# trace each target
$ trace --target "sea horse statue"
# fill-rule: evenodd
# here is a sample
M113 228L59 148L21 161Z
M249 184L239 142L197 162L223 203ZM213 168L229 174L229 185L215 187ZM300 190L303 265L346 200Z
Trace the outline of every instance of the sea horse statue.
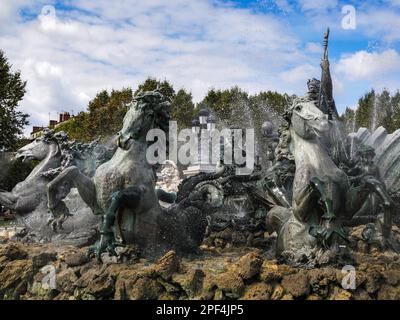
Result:
M157 89L153 91L141 92L135 96L124 118L122 128L118 133L117 143L118 147L111 159L97 168L92 179L88 177L75 166L70 166L48 185L48 206L54 216L62 215L64 208L63 199L72 187L76 187L85 203L90 207L93 213L102 217L102 223L100 229L100 239L89 251L89 255L95 255L101 260L102 253L117 254L115 250L117 245L132 244L138 245L145 253L156 254L171 247L179 251L197 250L206 227L206 221L205 214L191 205L190 201L171 207L167 210L163 210L159 203L155 169L153 165L146 159L146 153L149 143L146 139L148 131L152 129L160 129L164 132L168 132L170 101Z

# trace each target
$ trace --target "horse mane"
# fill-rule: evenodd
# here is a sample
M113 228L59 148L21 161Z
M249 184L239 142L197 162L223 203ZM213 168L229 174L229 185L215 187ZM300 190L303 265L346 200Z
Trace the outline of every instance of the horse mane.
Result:
M160 129L168 133L170 117L170 109L171 103L170 99L161 93L159 89L151 91L139 92L133 99L135 109L142 112L155 115L154 125Z
M62 131L56 132L51 129L46 129L41 137L42 141L46 143L56 142L57 143L61 156L61 163L60 167L44 172L43 175L50 177L54 177L67 168L73 165L78 165L77 162L85 163L86 160L93 158L93 160L99 165L111 159L113 152L113 150L101 144L99 144L100 138L88 143L81 143L74 140L69 140L66 132ZM85 168L81 168L84 172L85 172Z

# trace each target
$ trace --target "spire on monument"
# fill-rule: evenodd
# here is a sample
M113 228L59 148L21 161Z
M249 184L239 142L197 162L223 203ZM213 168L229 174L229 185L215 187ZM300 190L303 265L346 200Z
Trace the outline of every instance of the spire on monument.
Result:
M318 106L322 111L328 115L331 120L335 117L338 118L338 114L333 96L333 87L332 80L330 72L330 66L328 52L330 29L328 28L324 35L324 52L323 57L321 63L322 74L321 75L321 83L319 97L318 102Z

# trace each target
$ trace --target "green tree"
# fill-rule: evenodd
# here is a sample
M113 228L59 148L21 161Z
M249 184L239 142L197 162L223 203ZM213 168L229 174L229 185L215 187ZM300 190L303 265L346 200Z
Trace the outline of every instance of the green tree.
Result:
M210 89L205 97L198 105L198 109L206 108L212 111L220 122L224 123L226 126L237 127L248 127L252 122L252 116L249 111L249 107L250 103L248 94L240 89L240 88L236 86L230 89L220 90Z
M19 136L22 132L23 128L28 124L28 115L17 110L18 104L23 98L26 91L26 82L21 79L21 75L19 71L13 72L11 64L8 61L3 51L0 50L0 150L14 150Z
M106 89L101 91L88 103L87 112L82 112L70 120L59 125L56 129L56 131L63 131L67 132L70 138L83 142L88 142L101 137L102 142L106 142L110 136L112 136L122 128L123 119L127 109L127 105L131 104L133 97L131 88L124 88L120 90L112 90L110 94Z
M347 134L357 131L356 123L355 119L356 115L356 111L348 107L347 107L344 113L340 118L340 119L343 123L343 127L345 130Z
M271 111L274 111L279 114L282 115L287 107L292 103L295 97L296 96L290 96L286 94L281 94L277 92L269 91L265 92L261 92L258 94L251 97L251 100L256 104L262 105L266 107Z
M269 121L273 123L277 128L281 123L282 116L287 108L291 105L296 96L290 96L286 94L281 94L277 92L268 91L266 92L261 92L258 94L250 97L251 105L254 112L254 118L262 125L265 121Z
M90 125L89 117L88 113L82 111L77 115L71 119L67 121L60 124L54 131L62 131L67 132L70 140L76 140L82 142L86 142L91 141L91 137L87 131L87 126Z
M177 121L179 128L191 128L191 122L193 118L194 114L194 109L195 107L193 101L192 94L187 92L183 89L180 89L173 98L171 104L171 120Z
M187 92L185 89L181 89L176 92L172 85L169 81L165 80L161 81L153 78L147 78L141 85L140 83L135 93L135 95L142 91L150 91L154 90L158 88L162 94L168 98L171 102L171 108L170 112L171 116L171 119L177 121L179 128L186 128L191 126L191 122L194 114L194 105L193 101L192 94Z
M175 91L173 87L167 80L161 81L154 78L149 77L143 82L145 83L140 84L134 94L136 95L141 91L152 91L158 88L162 94L172 100L173 99L175 95Z
M371 92L366 93L363 97L359 99L358 105L356 113L356 126L357 128L362 127L369 128L370 130L371 127L373 115L373 111L376 95L374 90L369 91Z
M388 129L392 132L400 128L400 92L398 89L397 91L391 98L391 105L393 109L393 113L392 122L391 121L392 127Z
M89 115L87 119L87 131L91 139L101 135L103 137L107 137L116 133L122 128L123 119L127 110L127 106L131 103L133 98L132 91L130 88L124 88L121 90L112 90L110 94L106 91L101 92L88 104Z
M377 98L376 128L383 126L389 131L392 131L393 125L393 109L390 92L386 89L384 89L381 94L378 95Z

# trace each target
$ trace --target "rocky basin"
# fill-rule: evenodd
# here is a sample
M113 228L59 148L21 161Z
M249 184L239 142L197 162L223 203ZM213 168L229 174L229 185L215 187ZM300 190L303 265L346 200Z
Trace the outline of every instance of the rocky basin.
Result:
M225 300L223 299L280 300L307 299L312 300L328 299L333 300L400 299L400 254L388 251L382 253L372 248L362 253L354 253L355 288L345 290L341 284L346 274L340 266L328 266L311 269L297 268L282 264L268 256L260 249L244 247L240 248L231 247L222 250L212 247L202 246L203 253L191 258L180 258L172 251L153 261L141 258L136 247L126 247L119 250L119 259L103 256L103 264L94 259L89 260L86 256L87 248L79 248L72 246L56 246L52 244L28 244L2 239L0 246L0 299L64 299L73 300L114 299L160 299L165 300L182 299Z

